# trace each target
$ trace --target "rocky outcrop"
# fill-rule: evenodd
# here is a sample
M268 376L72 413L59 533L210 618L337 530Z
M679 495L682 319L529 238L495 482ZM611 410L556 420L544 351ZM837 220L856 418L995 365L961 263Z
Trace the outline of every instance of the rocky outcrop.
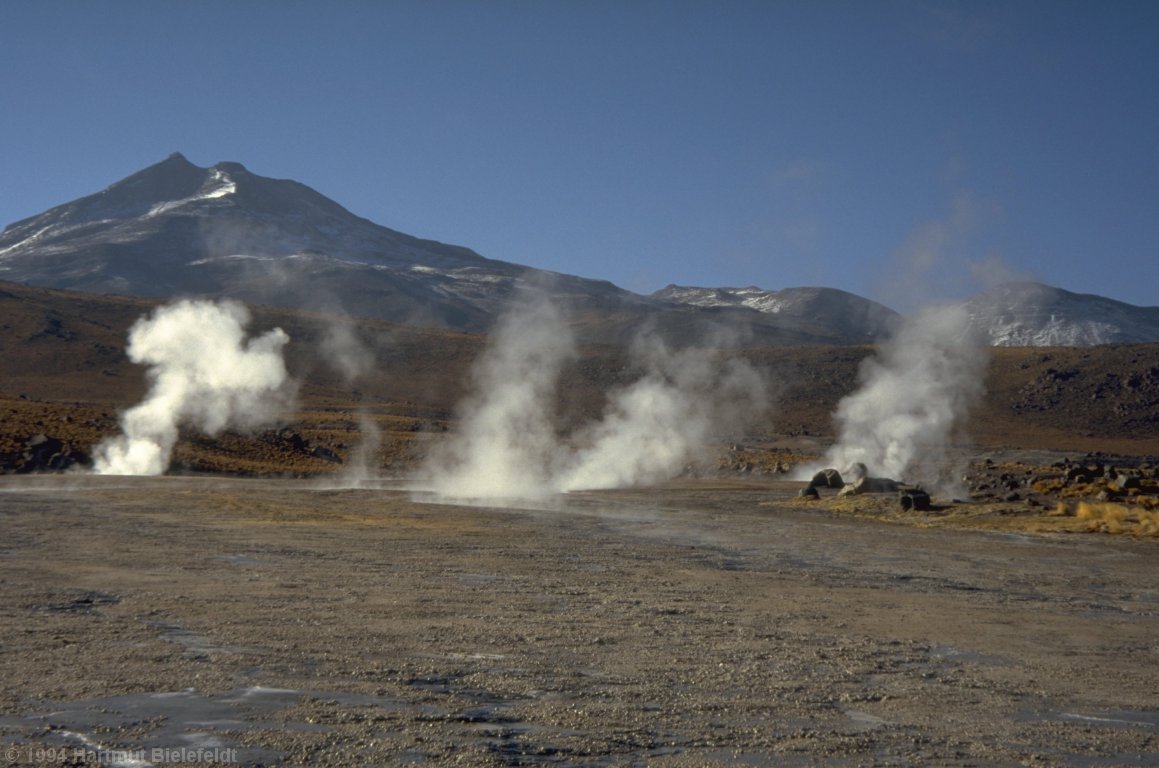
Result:
M7 454L0 454L0 472L11 472L20 474L38 472L61 472L77 466L91 466L91 458L85 453L74 448L64 440L41 433L25 439L20 449L15 452Z
M869 493L896 493L899 489L898 481L888 478L879 478L864 476L854 482L846 484L838 493L838 497L844 497Z
M904 511L927 511L931 509L931 497L927 492L919 488L903 490L899 492L899 506Z
M838 489L844 486L844 481L838 470L832 468L828 468L819 471L814 475L809 484L809 487L820 488L829 488Z

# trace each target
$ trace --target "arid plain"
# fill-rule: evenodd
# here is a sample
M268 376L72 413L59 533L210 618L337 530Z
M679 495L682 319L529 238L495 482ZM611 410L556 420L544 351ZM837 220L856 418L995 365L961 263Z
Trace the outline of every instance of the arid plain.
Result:
M537 503L451 504L407 487L408 467L456 426L454 407L481 342L477 337L365 323L355 329L377 360L375 372L349 387L304 352L325 333L322 320L310 316L261 311L257 323L287 329L292 372L303 382L296 410L275 430L215 437L183 432L170 475L149 479L35 472L0 476L0 730L6 762L15 765L782 765L1159 765L1159 601L1152 487L1159 406L1159 347L995 351L962 454L976 459L969 472L997 483L1018 473L1018 498L1003 490L905 515L886 497L805 502L782 470L825 450L835 403L856 386L857 366L869 348L782 348L743 351L777 379L775 410L695 472L658 486L554 495ZM121 352L126 328L148 304L12 288L5 293L1 455L18 456L39 433L79 456L116 429L116 415L144 392L144 376ZM559 406L565 424L600 412L602 392L628 374L618 349L589 348L573 363ZM1133 466L1147 481L1121 502L1131 513L1110 520L1080 513L1080 503L1096 504L1101 480L1063 485L1061 459ZM372 431L378 441L359 454L359 442Z

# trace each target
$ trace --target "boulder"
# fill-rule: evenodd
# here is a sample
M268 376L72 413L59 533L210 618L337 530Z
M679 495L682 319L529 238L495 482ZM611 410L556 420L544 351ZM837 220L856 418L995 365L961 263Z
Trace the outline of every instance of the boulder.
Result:
M836 469L828 468L819 471L814 475L809 484L810 487L827 488L841 488L845 484L840 473Z
M1120 473L1115 478L1113 482L1114 486L1121 491L1125 491L1133 489L1141 489L1142 485L1141 477L1131 474Z
M310 447L309 442L298 433L287 429L280 433L281 437L287 441L294 450L302 452L308 452Z
M898 483L891 479L885 478L862 477L856 481L847 484L839 491L838 496L842 497L867 493L893 493L899 490Z
M81 452L69 449L63 440L43 434L38 434L27 439L19 453L9 456L10 461L5 462L7 468L13 469L18 473L24 473L54 471L64 471L78 464L87 464L90 460L88 456Z
M814 485L810 485L803 488L797 493L799 498L814 500L812 499L819 499L820 495L817 489Z
M340 456L332 450L324 446L318 446L314 447L310 453L313 457L320 458L335 463L342 463L342 460Z
M926 511L930 509L931 505L931 499L928 493L922 489L918 488L904 490L899 492L899 501L900 507L904 510Z
M1083 465L1073 466L1068 469L1066 473L1066 482L1068 485L1075 484L1088 484L1092 482L1097 478L1103 477L1105 471L1101 462L1089 465Z
M888 493L897 492L899 489L897 481L887 478L864 477L857 481L857 484L862 486L862 492L869 493Z

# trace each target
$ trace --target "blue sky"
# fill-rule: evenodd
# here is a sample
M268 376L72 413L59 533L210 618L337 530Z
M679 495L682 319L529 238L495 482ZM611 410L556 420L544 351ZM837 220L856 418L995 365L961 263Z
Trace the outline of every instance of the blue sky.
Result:
M467 246L485 256L613 282L642 293L667 285L790 287L821 284L849 290L906 310L923 300L968 295L996 279L1026 278L1153 307L1159 299L1159 2L1032 0L945 2L926 0L671 1L307 2L11 2L0 5L5 44L0 47L0 225L98 190L178 150L199 166L235 160L262 175L300 180L366 218L410 234Z

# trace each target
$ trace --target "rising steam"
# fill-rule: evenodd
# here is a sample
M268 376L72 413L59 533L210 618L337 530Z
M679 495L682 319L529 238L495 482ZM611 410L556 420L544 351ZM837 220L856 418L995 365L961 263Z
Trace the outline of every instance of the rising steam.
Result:
M860 374L862 387L839 403L835 416L840 438L826 456L824 465L844 469L860 461L873 474L925 485L928 489L951 494L955 489L949 451L966 415L982 396L989 348L968 337L968 314L959 307L928 308L907 319L895 336L881 347L877 355L864 361Z
M132 362L149 365L150 389L144 401L123 413L120 419L122 434L101 443L95 450L95 471L100 474L135 475L159 475L167 469L180 424L190 424L213 436L227 427L252 428L271 421L288 403L287 373L281 353L289 338L281 329L274 329L259 337L246 340L245 327L251 319L248 310L237 302L184 301L157 309L151 316L140 318L130 330L127 354Z
M558 310L542 295L534 294L500 319L490 343L474 369L474 393L460 406L461 426L456 438L435 447L421 472L427 483L440 495L461 498L531 498L552 492L551 464L558 447L552 420L554 390L564 364L574 356L574 338Z
M678 472L716 436L730 433L742 425L742 419L763 415L766 391L761 376L746 362L735 359L721 362L714 353L701 349L687 349L674 353L653 339L636 344L636 357L644 362L646 372L637 382L612 394L604 418L580 433L577 443L584 447L564 459L565 465L555 479L560 491L607 488L645 484L670 478Z
M348 385L374 373L376 365L374 353L359 336L355 323L345 315L340 306L335 303L324 307L323 316L327 318L326 333L321 346L321 353L330 366L339 373ZM372 486L377 479L378 453L382 445L382 433L380 427L366 410L358 408L359 441L350 452L340 478L343 487L358 488Z
M605 415L566 442L556 434L554 404L563 368L575 355L575 341L563 316L545 297L536 296L516 307L503 318L474 371L475 391L461 407L461 432L433 450L421 472L422 484L441 495L456 498L535 498L568 491L638 485L673 477L701 453L711 439L764 412L766 402L764 380L751 366L737 359L722 363L715 352L703 350L670 351L654 340L635 344L632 355L645 373L633 384L610 394Z

